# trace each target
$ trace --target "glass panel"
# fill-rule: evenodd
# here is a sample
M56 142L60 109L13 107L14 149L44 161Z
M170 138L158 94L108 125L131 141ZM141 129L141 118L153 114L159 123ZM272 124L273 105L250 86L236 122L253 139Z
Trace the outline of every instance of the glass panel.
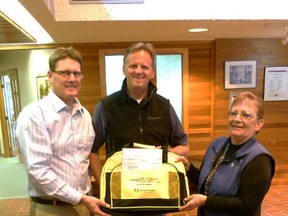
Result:
M110 95L110 94L120 90L122 85L122 81L124 80L125 76L124 76L122 68L123 64L123 55L106 55L105 58L105 69L106 91L106 95Z
M3 91L4 102L6 119L6 123L8 134L10 154L13 154L10 156L15 156L17 153L17 146L15 140L14 131L13 129L15 120L14 109L13 101L12 96L11 84L10 80L9 75L4 75L6 76L2 76Z
M178 117L182 122L182 54L170 54L164 55L160 54L162 55L157 55L156 81L157 83L158 93L169 100L174 108ZM105 71L106 91L106 95L110 95L110 94L120 90L122 85L122 82L125 77L122 70L123 62L123 55L105 55Z
M158 94L159 94L168 99L169 99L175 110L178 117L179 117L180 121L182 121L182 56L181 54L177 54L173 55L169 54L170 55L157 55L157 82Z

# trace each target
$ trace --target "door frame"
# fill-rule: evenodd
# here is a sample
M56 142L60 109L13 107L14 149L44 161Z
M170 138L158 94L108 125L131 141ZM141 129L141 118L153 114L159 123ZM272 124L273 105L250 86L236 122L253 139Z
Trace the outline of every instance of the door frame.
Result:
M2 79L0 79L1 88L0 89L0 118L2 134L2 138L4 150L4 154L0 153L2 156L6 157L10 157L15 156L13 152L13 148L11 152L10 146L9 139L9 133L8 128L6 122L7 119L5 111L5 103L3 95L3 91L2 84L3 86ZM14 88L16 89L16 92L13 91L13 88L12 90L13 98L12 96L14 111L15 116L15 120L16 120L21 109L20 97L19 86L19 82L17 68L14 68L6 70L0 71L0 77L8 75L12 77L15 81L16 80ZM20 161L21 154L20 156L19 147L17 151L19 159ZM16 104L17 106L14 105Z

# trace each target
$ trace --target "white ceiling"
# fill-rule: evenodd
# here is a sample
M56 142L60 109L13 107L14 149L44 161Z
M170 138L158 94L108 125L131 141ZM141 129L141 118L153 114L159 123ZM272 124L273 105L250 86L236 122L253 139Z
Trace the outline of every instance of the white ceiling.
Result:
M257 0L251 1L244 0L236 2L234 1L226 1L202 0L201 3L191 0L144 0L144 4L137 5L127 4L106 5L100 4L70 4L68 0L19 0L23 5L36 19L50 35L56 43L79 43L86 42L90 43L105 42L151 41L181 41L204 40L213 40L217 38L279 38L279 42L283 34L284 28L288 23L288 18L287 11L288 1L281 1L275 0L266 2ZM189 33L187 30L194 27L208 28L209 32L195 33Z

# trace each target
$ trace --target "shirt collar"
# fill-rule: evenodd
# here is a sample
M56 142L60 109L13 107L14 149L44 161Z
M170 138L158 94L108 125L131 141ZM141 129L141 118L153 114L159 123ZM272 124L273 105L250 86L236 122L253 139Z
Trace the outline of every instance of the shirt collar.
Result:
M50 97L50 102L52 103L54 107L56 112L59 112L64 109L68 109L69 108L67 104L62 101L55 93L51 90L48 95L49 99ZM74 100L75 108L75 112L78 112L79 109L80 113L83 113L83 109L78 99L76 97Z

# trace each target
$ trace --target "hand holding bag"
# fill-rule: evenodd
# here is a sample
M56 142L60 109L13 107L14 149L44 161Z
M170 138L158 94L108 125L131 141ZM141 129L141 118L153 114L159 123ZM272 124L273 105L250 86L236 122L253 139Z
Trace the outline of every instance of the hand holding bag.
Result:
M159 170L145 170L123 171L122 160L122 151L119 151L107 159L107 160L103 167L101 176L100 199L105 201L106 203L110 204L111 208L102 210L111 213L122 212L141 212L146 211L158 213L165 213L178 211L179 207L185 205L184 200L189 194L189 187L184 166L182 162L174 162L179 155L169 152L164 152L163 162Z

